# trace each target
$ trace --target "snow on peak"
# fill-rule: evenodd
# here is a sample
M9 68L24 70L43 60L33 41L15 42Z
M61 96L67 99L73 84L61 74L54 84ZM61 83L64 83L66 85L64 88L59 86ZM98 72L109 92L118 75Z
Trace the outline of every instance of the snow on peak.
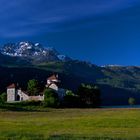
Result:
M44 57L48 59L50 58L53 59L62 61L67 59L69 58L64 55L59 54L53 47L44 47L39 43L34 43L26 41L25 42L13 43L8 43L2 46L1 53L5 55L20 57L42 57L40 58Z

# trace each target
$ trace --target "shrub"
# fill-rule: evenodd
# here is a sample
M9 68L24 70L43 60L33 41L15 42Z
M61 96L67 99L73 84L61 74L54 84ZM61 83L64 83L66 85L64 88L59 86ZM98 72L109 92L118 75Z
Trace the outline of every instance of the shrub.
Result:
M80 107L80 104L79 97L75 95L66 95L65 97L64 95L63 104L62 102L63 107L73 108L76 107Z
M58 107L59 103L58 96L56 92L54 90L50 89L46 89L44 92L44 102L43 103L45 107Z
M136 101L135 98L130 97L128 100L129 105L135 105Z
M2 93L0 96L0 104L4 104L7 100L7 94L6 93Z

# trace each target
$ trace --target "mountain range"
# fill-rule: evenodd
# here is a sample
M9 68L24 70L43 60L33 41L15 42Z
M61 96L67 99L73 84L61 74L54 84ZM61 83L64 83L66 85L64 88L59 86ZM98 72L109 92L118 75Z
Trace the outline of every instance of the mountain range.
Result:
M8 43L2 46L0 50L0 53L4 55L5 56L10 56L15 59L18 58L17 62L18 61L23 61L31 64L44 62L57 61L66 61L70 60L70 58L66 56L59 53L54 48L46 47L43 46L39 43L34 43L27 41L23 42L13 43ZM2 55L1 56L2 58Z
M67 56L61 54L53 48L48 47L44 46L39 43L34 43L26 41L25 42L13 43L8 43L2 46L1 45L0 54L0 91L2 92L6 90L6 86L11 83L15 82L20 83L21 87L26 88L27 81L34 78L40 81L41 84L44 85L47 77L54 73L58 73L61 80L61 85L63 88L70 89L76 91L77 87L82 83L87 83L96 84L100 87L101 91L102 105L122 105L128 103L128 98L131 97L136 98L136 103L140 103L140 66L119 66L115 65L99 66L86 62L77 60L73 60L73 59Z

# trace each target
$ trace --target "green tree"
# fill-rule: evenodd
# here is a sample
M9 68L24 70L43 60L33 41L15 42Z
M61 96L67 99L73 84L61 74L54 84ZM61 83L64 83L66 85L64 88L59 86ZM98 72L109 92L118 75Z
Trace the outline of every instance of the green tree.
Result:
M99 88L95 85L83 84L81 84L78 89L77 93L81 101L81 105L88 107L96 107L100 105L100 92Z
M70 107L71 108L76 107L80 107L79 104L79 97L72 92L71 90L67 90L66 93L66 94L63 99L62 104L63 107Z
M0 96L0 104L4 104L7 100L7 94L6 93L2 93Z
M28 83L27 90L30 96L31 95L32 96L40 94L39 93L39 85L37 80L33 79L31 80L29 80Z
M49 107L58 107L59 103L58 95L57 94L54 90L50 89L47 88L44 92L44 103L43 101L44 106Z
M129 105L135 105L136 101L135 98L130 97L128 100Z
M67 90L66 93L66 95L69 95L74 96L74 94L71 90Z

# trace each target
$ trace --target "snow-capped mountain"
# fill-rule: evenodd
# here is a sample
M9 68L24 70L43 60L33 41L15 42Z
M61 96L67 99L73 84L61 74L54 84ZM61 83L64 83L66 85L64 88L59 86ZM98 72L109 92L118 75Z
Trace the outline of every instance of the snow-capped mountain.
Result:
M46 47L43 46L39 43L34 43L26 41L25 42L13 43L8 43L2 46L1 49L1 53L4 55L6 55L14 57L28 58L35 59L38 61L65 61L70 60L70 58L64 55L59 54L54 48Z

